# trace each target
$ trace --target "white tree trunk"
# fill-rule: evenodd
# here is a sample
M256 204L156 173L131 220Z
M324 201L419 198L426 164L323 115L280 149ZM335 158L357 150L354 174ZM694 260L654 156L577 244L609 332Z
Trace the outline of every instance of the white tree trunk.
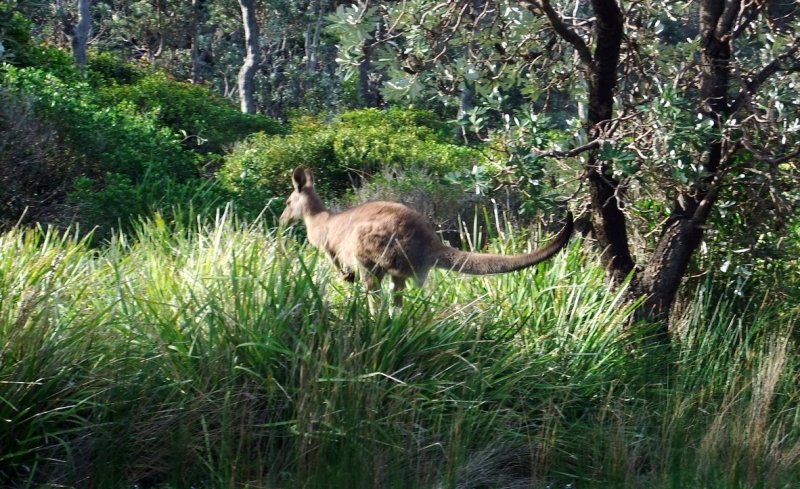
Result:
M254 96L254 77L258 68L259 48L259 38L258 25L255 13L254 0L238 0L241 8L245 37L245 47L246 51L243 64L238 75L238 83L240 98L241 111L245 113L256 113L256 106Z
M317 0L317 19L313 35L311 35L311 25L307 27L306 37L307 69L308 74L312 74L317 71L318 59L318 50L320 42L320 38L325 11L327 7L327 2L323 3L323 0Z

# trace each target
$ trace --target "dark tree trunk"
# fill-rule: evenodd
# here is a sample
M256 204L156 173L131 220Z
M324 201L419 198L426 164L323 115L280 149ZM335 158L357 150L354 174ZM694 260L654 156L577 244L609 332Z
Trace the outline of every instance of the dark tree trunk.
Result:
M592 212L593 233L601 252L601 260L612 284L619 285L635 267L630 253L626 228L626 219L622 209L622 200L618 181L613 176L609 163L598 159L596 149L588 154L587 175L589 183ZM623 18L615 0L591 0L596 17L595 29L597 42L594 54L588 68L589 106L587 120L590 137L595 138L601 136L613 114L613 97L616 83L623 32Z
M363 46L363 57L359 65L359 92L366 107L371 107L378 108L384 106L384 101L380 93L380 87L383 77L381 73L375 72L371 60L373 48L380 43L384 33L385 27L381 22L372 33L374 40L365 40Z
M245 36L245 48L246 52L243 64L239 72L238 79L238 84L240 96L241 111L245 113L256 113L256 107L254 93L254 77L258 68L259 46L259 37L258 27L253 0L239 0L242 14Z
M680 195L675 201L671 215L664 227L658 244L641 276L640 287L647 296L641 312L644 318L660 322L666 326L670 311L682 279L693 254L700 244L703 236L703 230L711 208L716 200L715 187L720 176L722 160L722 142L718 139L708 141L700 162L708 175L705 180L696 183L691 190ZM720 118L725 116L730 108L728 95L732 46L731 32L740 8L739 1L713 0L703 0L700 6L701 63L702 67L701 96L699 103L699 112L713 123L715 130L720 128Z
M597 148L613 114L613 93L616 83L623 32L623 19L616 0L590 0L595 16L595 50L593 54L585 40L568 26L547 0L518 0L521 4L535 15L545 15L556 34L573 46L587 80L589 101L589 111L586 124L593 141L579 150L589 149L586 171L590 188L593 234L601 251L602 261L613 287L632 273L630 293L634 298L644 298L643 306L637 311L638 317L661 325L660 338L668 340L669 315L677 293L692 257L702 241L704 229L737 145L727 146L722 134L722 120L730 115L747 93L740 93L737 101L729 101L732 47L737 19L747 23L747 14L743 20L741 0L700 0L701 82L698 112L712 124L712 131L698 159L705 176L679 192L655 249L643 269L636 267L630 253L624 213L621 208L620 184L613 176L610 162L599 161ZM780 60L790 57L798 49L794 46L767 65L747 83L746 91L751 91L779 69ZM758 12L762 5L750 3L746 7L751 14Z
M359 65L359 92L366 107L380 107L382 103L380 95L375 88L372 80L371 45L370 41L365 41L363 49L364 55Z
M87 47L89 38L91 34L90 0L78 0L77 4L78 10L78 18L77 25L68 20L64 21L64 31L69 37L75 62L80 71L84 71L87 61Z
M200 54L200 20L203 7L203 0L192 0L192 16L191 39L192 77L191 82L194 84L202 83L202 62Z
M631 294L637 298L644 296L644 304L639 313L639 318L662 324L661 337L667 340L669 313L692 256L702 241L704 227L715 200L726 163L721 139L708 140L700 159L707 177L676 197L671 215L665 224L657 246L643 269L637 269L630 252L620 185L613 176L611 162L599 161L597 147L589 151L586 169L590 190L593 234L601 251L601 259L612 286L618 285L632 272ZM592 139L600 141L613 115L613 96L616 85L623 34L623 17L616 0L590 0L595 16L595 48L593 54L586 42L563 21L547 0L519 1L536 15L545 14L558 35L574 47L587 80L589 103L586 125ZM702 80L698 111L719 130L721 120L730 110L728 97L733 26L741 9L740 0L702 0L700 7Z

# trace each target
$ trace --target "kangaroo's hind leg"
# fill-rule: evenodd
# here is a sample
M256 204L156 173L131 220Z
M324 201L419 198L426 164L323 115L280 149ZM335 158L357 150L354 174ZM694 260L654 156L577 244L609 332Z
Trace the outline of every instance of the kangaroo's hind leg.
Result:
M393 302L395 307L402 307L403 302L403 298L402 293L406 286L406 278L402 276L396 275L392 275L393 289Z
M368 267L363 264L359 268L361 280L366 290L367 296L367 300L370 311L373 315L377 313L377 306L378 296L380 292L381 285L381 281L385 275L385 271L382 269L374 267Z
M356 278L354 270L348 266L342 264L338 257L334 254L332 250L327 250L326 254L332 264L339 274L340 274L341 278L347 282L354 283Z

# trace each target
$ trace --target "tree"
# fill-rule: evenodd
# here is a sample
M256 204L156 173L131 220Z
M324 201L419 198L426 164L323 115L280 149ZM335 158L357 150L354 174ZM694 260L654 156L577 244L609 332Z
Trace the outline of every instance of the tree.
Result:
M200 46L201 44L201 26L207 16L206 11L205 0L192 0L191 48L192 72L191 82L195 84L203 83L203 68L207 60L210 56L209 50L202 50Z
M74 16L65 16L63 19L63 29L66 35L69 37L75 62L80 70L84 70L87 60L87 47L89 38L91 34L90 0L78 0L77 5L77 23L74 22Z
M592 235L611 284L617 286L630 277L632 295L644 298L641 317L663 324L662 335L666 337L670 310L693 257L709 231L727 224L714 219L715 206L724 195L726 212L767 191L775 205L761 210L777 221L797 207L797 166L784 164L799 154L800 124L797 113L785 108L797 103L798 63L798 20L793 6L777 7L766 2L702 0L696 13L683 5L655 5L637 1L623 11L616 0L567 3L547 0L489 1L460 0L443 4L425 1L391 8L383 16L390 27L380 58L399 60L386 68L389 78L382 93L390 99L439 100L454 107L474 88L473 106L462 122L484 141L505 143L508 172L517 174L517 181L532 179L531 172L549 173L587 186ZM341 37L343 69L357 68L359 44L347 40L368 35L367 27L377 21L378 13L373 7L357 6L339 10L337 28L350 34ZM550 114L565 131L556 137L547 132L554 124L543 123L539 113ZM510 150L515 146L527 148L520 154ZM649 229L642 232L631 220ZM637 209L647 209L646 220Z
M259 59L259 30L255 11L254 0L239 0L241 10L245 36L245 54L244 61L238 75L238 82L241 110L243 113L255 113L256 107L254 96L254 75L258 69Z

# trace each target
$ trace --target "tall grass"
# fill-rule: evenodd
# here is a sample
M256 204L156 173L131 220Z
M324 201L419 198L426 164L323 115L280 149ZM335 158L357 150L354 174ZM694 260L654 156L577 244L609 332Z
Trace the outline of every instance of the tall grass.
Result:
M800 482L800 398L796 373L800 357L790 333L795 324L766 306L734 311L729 302L710 299L708 285L699 288L677 324L674 346L669 350L638 341L644 330L625 327L632 310L605 288L602 271L574 241L567 252L537 269L502 276L470 278L444 272L432 274L425 289L410 290L404 308L370 314L362 293L339 281L318 254L275 232L221 215L213 223L172 227L157 217L140 225L134 238L117 237L100 250L69 234L17 229L0 237L0 485L14 487L334 488L490 487L789 487ZM520 240L513 236L492 245L510 252Z

